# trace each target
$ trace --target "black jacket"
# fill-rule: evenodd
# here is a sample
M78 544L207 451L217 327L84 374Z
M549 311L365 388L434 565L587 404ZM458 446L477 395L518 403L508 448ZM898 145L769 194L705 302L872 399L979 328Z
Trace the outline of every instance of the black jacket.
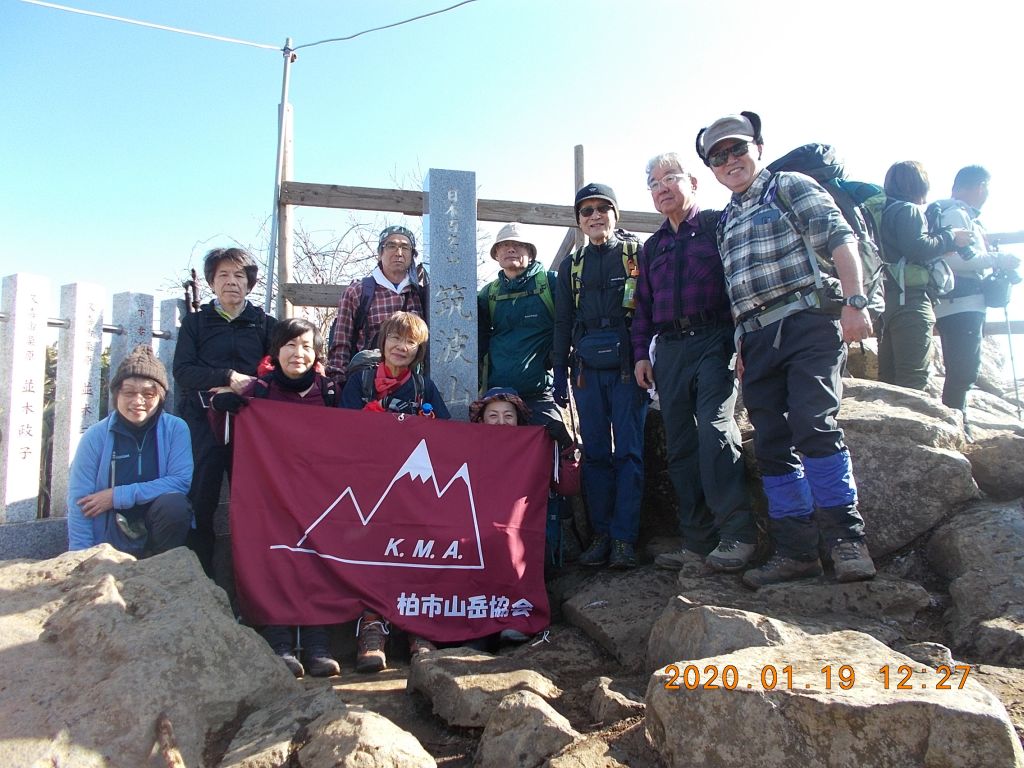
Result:
M559 266L556 293L556 315L552 359L554 367L567 365L570 345L575 344L584 333L603 327L622 329L624 346L628 347L628 335L629 315L622 305L623 293L627 276L623 261L623 242L614 236L601 245L588 244L583 253L583 263L579 293L579 309L575 305L573 289L571 282L572 253Z
M211 302L202 306L199 312L186 315L180 327L173 363L173 374L177 387L177 413L187 421L206 420L205 413L197 393L214 387L228 385L231 370L255 377L258 364L268 352L270 335L277 320L249 302L238 317L229 322L216 311Z

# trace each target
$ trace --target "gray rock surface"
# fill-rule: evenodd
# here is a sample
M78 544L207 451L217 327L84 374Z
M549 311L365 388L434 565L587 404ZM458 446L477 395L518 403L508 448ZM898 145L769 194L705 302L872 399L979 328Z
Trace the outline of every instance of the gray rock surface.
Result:
M942 676L860 633L843 632L809 637L784 645L748 649L699 661L698 666L735 667L737 684L734 690L687 689L680 678L678 690L666 690L667 675L660 671L653 674L647 692L647 732L667 766L734 766L755 764L762 768L790 768L795 764L836 768L904 768L908 766L1024 766L1024 753L1003 705L987 689L969 677L961 691L956 676L950 680L951 690L936 690ZM913 667L911 690L896 690L898 667L905 664ZM855 676L849 690L839 688L839 665L849 665ZM771 665L777 671L776 686L767 690L762 683L762 672ZM892 671L888 690L878 670L887 664ZM826 688L823 666L832 669L831 688ZM792 667L792 684L782 670Z
M6 596L0 621L0 651L4 678L0 693L0 765L14 767L53 761L60 765L136 768L145 764L154 742L154 723L162 711L168 714L186 765L201 766L207 739L229 725L240 713L259 709L296 694L299 686L256 633L236 623L222 591L208 582L192 552L181 548L142 562L103 545L46 561L0 563L0 588Z
M387 719L373 712L351 708L340 715L328 711L308 726L309 740L297 753L298 767L303 768L436 768L436 762L413 735L401 729Z
M971 651L990 663L1024 664L1024 525L1024 512L1019 501L1005 503L980 503L973 505L934 533L929 545L929 559L937 570L950 580L949 589L953 604L947 615L954 647Z
M477 768L505 768L512 765L522 768L535 768L579 737L567 719L556 711L542 697L524 689L505 696L491 715L482 735L474 764Z
M561 690L542 674L529 669L523 669L516 661L464 648L451 648L420 654L411 663L407 689L423 694L432 704L434 713L451 725L467 727L484 727L501 700L510 693L524 689L546 699L554 699L561 695Z
M596 679L583 688L584 692L592 688L593 692L590 704L590 713L596 723L610 723L638 716L643 714L645 706L642 696L631 691L621 691L616 689L615 683L611 678L603 676Z

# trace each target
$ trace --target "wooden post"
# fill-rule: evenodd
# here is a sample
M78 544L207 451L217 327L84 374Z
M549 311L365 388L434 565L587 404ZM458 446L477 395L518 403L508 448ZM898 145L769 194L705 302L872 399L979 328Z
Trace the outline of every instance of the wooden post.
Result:
M576 145L574 149L574 163L575 167L574 174L575 185L573 189L573 198L579 189L583 187L585 183L584 160L584 150L583 145ZM584 244L584 236L577 226L574 238L576 249ZM574 227L577 222L574 221Z
M277 313L278 319L284 319L292 316L294 312L293 304L287 299L283 292L283 287L291 282L291 277L293 254L293 228L291 223L292 207L279 197L277 214L279 223L277 231L278 269L278 290ZM293 111L290 104L284 105L283 126L284 136L282 166L282 183L291 177L293 170Z

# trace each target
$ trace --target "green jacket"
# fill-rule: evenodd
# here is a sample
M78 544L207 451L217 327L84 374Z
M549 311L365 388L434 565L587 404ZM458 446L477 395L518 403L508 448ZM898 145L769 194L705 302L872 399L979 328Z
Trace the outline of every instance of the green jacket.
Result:
M556 278L555 273L548 271L546 287L543 276L538 282L537 276L545 270L536 260L517 278L510 280L500 271L495 281L483 287L478 294L478 331L481 374L487 377L481 381L482 387L514 387L523 397L535 397L551 390L550 360L554 331L554 318L550 309ZM498 287L492 303L490 294L492 284ZM547 303L542 297L541 290L549 290ZM493 302L493 316L490 308Z

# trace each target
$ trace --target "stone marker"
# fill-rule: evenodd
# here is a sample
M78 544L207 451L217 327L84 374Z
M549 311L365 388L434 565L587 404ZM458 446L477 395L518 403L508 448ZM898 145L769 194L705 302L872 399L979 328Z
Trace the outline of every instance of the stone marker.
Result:
M477 242L475 173L471 172L430 169L425 182L424 251L430 277L430 294L427 320L430 330L430 374L455 420L468 420L468 405L476 399L478 389L476 303L477 282L476 247Z

